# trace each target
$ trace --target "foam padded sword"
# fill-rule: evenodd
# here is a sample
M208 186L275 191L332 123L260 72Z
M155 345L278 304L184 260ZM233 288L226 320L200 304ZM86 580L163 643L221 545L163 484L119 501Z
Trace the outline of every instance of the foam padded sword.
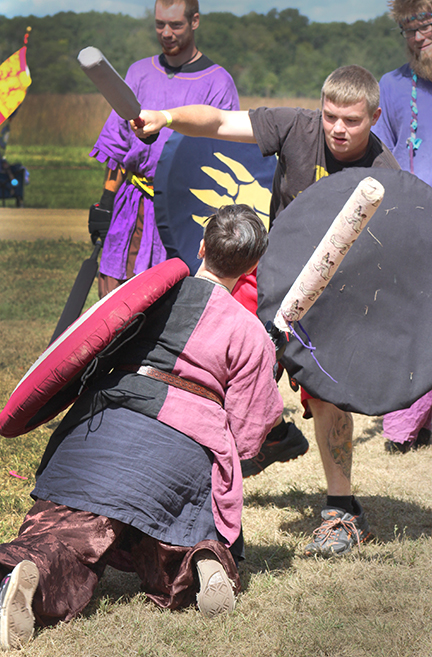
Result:
M143 127L144 123L139 117L141 109L140 104L132 90L105 57L100 50L90 45L79 52L78 60L82 69L115 111L120 117L128 121L133 119L137 127ZM150 144L158 138L158 133L142 139L143 143Z
M289 330L291 322L300 320L322 293L339 267L342 261L383 200L385 190L382 183L369 176L360 182L347 201L312 254L309 260L289 290L276 314L274 322L277 328L283 331Z

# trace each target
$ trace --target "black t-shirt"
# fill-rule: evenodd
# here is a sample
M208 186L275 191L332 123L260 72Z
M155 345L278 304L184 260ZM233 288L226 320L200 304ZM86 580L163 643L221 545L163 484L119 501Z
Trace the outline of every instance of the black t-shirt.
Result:
M270 214L270 223L301 192L321 178L329 174L327 158L321 111L298 108L270 108L262 107L255 110L250 110L249 114L255 138L261 151L264 156L278 154L278 162L274 176ZM356 166L368 166L401 169L389 149L371 132L370 149L367 154L368 164L351 163ZM341 163L344 169L347 163Z
M357 167L366 167L381 166L378 164L374 164L380 154L383 153L383 147L379 139L371 132L367 150L365 154L360 158L358 160L346 162L337 160L332 153L325 142L325 155L327 170L328 174L336 173L343 170L343 169ZM388 168L395 168L393 167L385 167Z

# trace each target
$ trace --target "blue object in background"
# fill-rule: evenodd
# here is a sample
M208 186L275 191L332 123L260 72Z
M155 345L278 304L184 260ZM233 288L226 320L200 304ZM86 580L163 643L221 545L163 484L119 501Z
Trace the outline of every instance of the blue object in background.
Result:
M4 208L6 199L13 198L16 200L16 207L22 207L24 194L24 184L28 184L29 180L29 176L28 172L23 165L19 163L11 165L3 158L1 162L0 179L0 198L2 201Z
M222 205L244 203L250 205L257 213L268 228L272 181L277 161L275 156L264 158L256 144L233 143L214 139L187 137L174 132L165 145L156 172L154 182L154 197L155 217L158 229L169 258L180 257L189 267L191 274L195 274L200 264L197 254L203 234L204 221Z

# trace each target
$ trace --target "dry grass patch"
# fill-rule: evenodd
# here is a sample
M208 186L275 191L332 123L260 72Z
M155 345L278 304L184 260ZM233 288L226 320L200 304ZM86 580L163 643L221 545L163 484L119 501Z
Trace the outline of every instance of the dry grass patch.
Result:
M119 657L123 656L170 657L333 657L426 657L432 654L431 564L432 490L430 484L432 465L432 447L398 456L384 453L380 419L355 416L353 489L366 509L375 540L343 559L304 559L302 551L318 521L325 494L325 481L311 422L302 419L299 400L283 377L281 384L287 418L293 418L311 442L307 455L288 464L274 464L263 473L245 481L244 529L247 559L241 567L243 590L233 615L208 621L193 608L171 613L159 610L140 591L138 578L108 568L85 614L73 622L42 630L21 653L22 657ZM17 531L30 502L29 494L34 484L34 472L55 423L17 439L0 439L0 541L10 540ZM56 322L29 315L23 305L23 317L0 321L1 361L0 399L3 404L20 378L46 345ZM10 249L4 252L3 280L9 280L8 296L13 299L14 276L9 275ZM56 280L64 276L70 287L80 261L79 250L69 272L56 270ZM28 268L28 276L47 268L44 252L33 244L27 248L40 250L41 259ZM52 287L35 286L33 294L52 295L53 304L61 304ZM29 479L19 481L8 474L11 468Z
M300 97L273 97L243 96L240 99L240 109L242 110L255 109L262 106L271 107L293 107L291 108L299 107L314 110L320 108L321 104L320 99L315 99Z
M91 144L95 142L104 123L108 117L111 109L107 102L101 94L29 94L14 122L11 134L11 144L30 145L58 145L69 146Z
M43 146L72 146L93 145L110 113L110 106L100 93L90 94L29 94L19 113L14 121L11 133L10 146L18 145L25 147L38 145ZM240 97L240 107L245 110L262 106L275 107L282 106L315 109L320 106L320 99L285 97L253 97Z

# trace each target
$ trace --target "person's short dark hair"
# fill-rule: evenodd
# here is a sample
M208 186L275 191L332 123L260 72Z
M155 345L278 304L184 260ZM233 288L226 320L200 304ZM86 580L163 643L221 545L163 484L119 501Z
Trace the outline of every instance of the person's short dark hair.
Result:
M379 107L380 91L378 82L370 71L358 65L347 65L339 68L332 72L326 79L323 85L321 93L321 100L327 99L335 105L353 105L365 99L369 114L371 118Z
M205 258L206 268L215 275L222 278L235 278L246 272L255 265L267 249L268 241L267 232L263 223L256 213L248 206L244 204L223 206L217 210L215 214L209 217L204 229Z
M199 4L198 0L156 0L155 4L158 2L165 7L169 7L177 3L184 2L185 6L185 10L184 14L189 23L191 23L192 19L195 14L199 13Z

